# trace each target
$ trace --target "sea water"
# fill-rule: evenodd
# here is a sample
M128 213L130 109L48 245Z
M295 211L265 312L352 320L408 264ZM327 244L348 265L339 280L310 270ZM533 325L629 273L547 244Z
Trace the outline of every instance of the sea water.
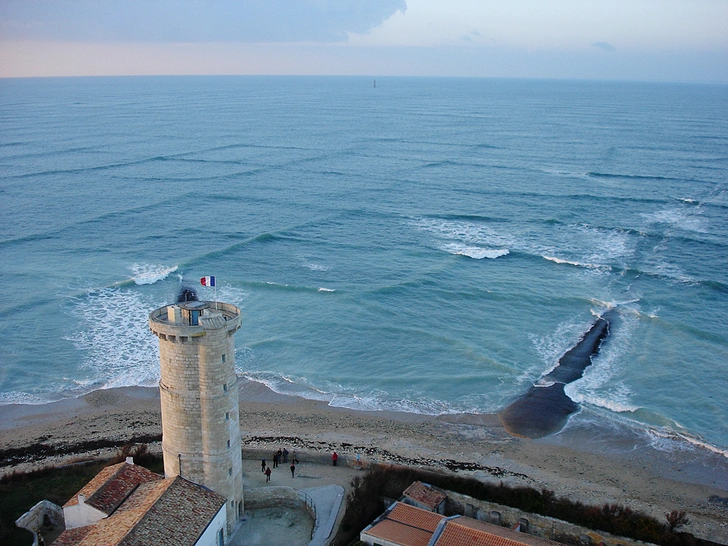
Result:
M148 311L174 300L183 286L195 286L201 298L231 302L243 309L243 327L236 335L236 365L240 374L282 392L324 400L335 406L430 413L497 412L549 371L603 311L616 307L619 315L592 366L565 390L583 409L575 419L623 423L649 434L657 446L680 442L728 453L728 94L726 86L437 78L382 78L342 77L123 77L0 80L0 402L37 403L101 388L156 384L159 375L157 341L147 328ZM203 275L216 275L217 291L198 285Z

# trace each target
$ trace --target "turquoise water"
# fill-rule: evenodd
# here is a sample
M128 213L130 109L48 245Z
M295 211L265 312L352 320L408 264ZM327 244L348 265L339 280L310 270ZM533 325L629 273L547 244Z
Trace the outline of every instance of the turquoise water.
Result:
M378 78L376 89L367 78L289 77L132 77L0 80L0 401L35 403L106 387L155 384L158 378L157 341L147 328L147 312L174 299L182 286L195 286L203 299L215 298L212 289L198 286L201 275L217 275L217 298L241 306L245 321L236 338L238 371L281 392L302 394L345 407L423 412L496 412L552 368L604 310L616 306L619 312L611 334L583 378L567 386L567 393L585 408L575 419L634 427L668 450L678 443L728 450L728 89L724 86L463 79Z

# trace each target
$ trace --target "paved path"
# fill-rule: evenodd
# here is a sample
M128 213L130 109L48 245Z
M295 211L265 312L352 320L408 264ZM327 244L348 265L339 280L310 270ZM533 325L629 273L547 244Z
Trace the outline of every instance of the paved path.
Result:
M332 533L338 517L339 513L343 506L344 496L345 492L343 487L339 485L327 485L300 490L300 492L304 493L312 500L316 510L316 521L309 546L324 546L327 542L329 538L333 538Z

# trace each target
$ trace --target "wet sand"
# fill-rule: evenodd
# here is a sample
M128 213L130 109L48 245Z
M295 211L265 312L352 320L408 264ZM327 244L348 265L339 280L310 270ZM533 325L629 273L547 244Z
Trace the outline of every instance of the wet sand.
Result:
M728 543L728 458L705 450L662 452L645 445L643 439L626 429L597 429L586 420L580 424L578 414L562 432L536 440L512 436L506 432L497 415L455 415L429 416L391 412L364 412L330 407L323 402L276 394L262 385L240 379L241 427L244 451L285 447L303 454L324 454L336 450L344 461L359 452L363 461L400 463L429 467L490 480L550 489L560 495L591 504L620 503L662 519L672 509L686 510L691 522L684 530L719 543ZM109 455L130 441L149 443L152 450L158 450L161 430L158 391L152 388L132 387L91 392L83 397L41 405L0 405L0 474L51 464L62 464L83 458Z

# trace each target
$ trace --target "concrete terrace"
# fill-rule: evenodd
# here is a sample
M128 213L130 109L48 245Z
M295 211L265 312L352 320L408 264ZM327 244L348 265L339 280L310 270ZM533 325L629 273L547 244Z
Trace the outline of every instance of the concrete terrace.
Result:
M243 462L243 479L245 491L245 520L238 528L232 538L230 545L271 546L327 546L333 538L345 508L345 498L350 489L350 484L354 477L363 475L363 471L347 465L343 458L339 460L338 466L334 467L329 459L331 455L300 453L295 478L290 477L290 462L273 469L270 482L266 482L266 478L261 469L261 458L265 456L272 469L272 454L246 450ZM313 510L306 509L300 498L306 499ZM316 515L316 521L310 516L313 511Z

